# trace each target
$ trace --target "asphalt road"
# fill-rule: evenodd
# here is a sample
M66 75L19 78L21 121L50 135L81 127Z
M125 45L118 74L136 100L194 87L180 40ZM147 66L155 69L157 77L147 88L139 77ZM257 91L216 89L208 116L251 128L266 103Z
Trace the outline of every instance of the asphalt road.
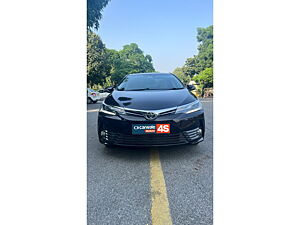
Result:
M88 140L87 149L87 173L88 180L87 195L87 219L88 225L100 225L104 224L115 225L120 225L124 224L133 225L152 225L151 210L150 169L150 153L151 149L146 148L136 149L124 148L124 147L109 149L98 142L97 133L97 113L101 103L87 105L87 135ZM191 146L187 145L183 146L156 148L158 150L166 188L170 214L173 225L209 225L213 223L213 109L213 99L201 99L205 110L206 128L205 140L196 146Z

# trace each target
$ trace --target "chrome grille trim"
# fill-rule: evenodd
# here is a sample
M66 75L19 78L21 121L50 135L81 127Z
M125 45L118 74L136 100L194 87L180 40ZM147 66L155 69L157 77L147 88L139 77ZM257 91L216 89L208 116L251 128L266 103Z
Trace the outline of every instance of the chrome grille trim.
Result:
M128 108L124 108L126 114L131 115L144 117L146 113L151 112L155 113L159 116L165 115L172 114L176 112L177 107L173 107L171 108L164 109L158 110L141 110Z
M143 117L144 116L141 112L137 112L129 111L125 110L125 113L128 115L141 116Z
M198 132L199 128L196 128L191 130L185 131L183 132L185 137L190 141L193 141L201 137L202 137L202 132L198 133L200 132Z

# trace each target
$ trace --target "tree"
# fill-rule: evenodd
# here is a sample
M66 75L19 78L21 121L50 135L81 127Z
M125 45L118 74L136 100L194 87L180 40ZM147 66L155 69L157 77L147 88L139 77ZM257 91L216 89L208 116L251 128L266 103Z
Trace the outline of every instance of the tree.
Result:
M87 40L87 82L89 86L93 85L98 84L102 85L110 74L110 65L108 61L108 55L105 46L98 35L90 31L88 31Z
M87 78L88 86L106 87L118 83L122 80L125 75L132 73L140 73L153 72L155 71L152 62L152 57L149 55L144 55L143 51L134 43L124 46L122 50L119 51L111 49L106 49L98 34L88 30L87 51Z
M204 88L213 87L213 68L206 68L206 69L202 71L197 75L193 77L193 79L196 83L200 83L203 87L204 86L206 87Z
M198 58L199 56L199 64L201 67L201 71L207 68L213 67L213 26L210 26L206 28L198 28L197 30L198 32L197 39L199 43L198 49L199 51Z
M213 25L210 26L206 28L197 28L197 40L200 44L199 48L202 45L212 44L213 42Z
M110 0L88 0L87 3L87 25L88 29L94 29L92 28L98 29L99 27L99 21L102 17L102 13L101 13L104 7L106 7L106 6Z
M207 68L212 68L213 66L213 26L210 26L206 28L198 28L197 31L197 40L199 43L198 50L198 54L192 57L187 59L184 66L183 67L183 72L188 76L192 77L199 73Z
M197 55L193 57L187 59L184 66L183 67L183 71L186 76L193 77L193 76L201 71L201 66L199 64L199 59Z
M110 50L110 59L112 64L111 75L112 81L115 83L119 83L125 75L133 73L140 73L153 72L155 71L152 62L152 57L149 55L144 55L142 50L140 49L136 43L132 43L129 45L125 45L122 50L118 51L114 50Z
M128 69L127 66L128 63L125 59L121 57L119 52L117 50L109 49L108 50L108 56L111 67L110 73L111 77L110 77L111 82L116 84L128 73Z
M189 83L191 79L190 78L189 76L188 76L184 73L182 68L179 67L177 68L173 71L173 75L174 74L185 84Z

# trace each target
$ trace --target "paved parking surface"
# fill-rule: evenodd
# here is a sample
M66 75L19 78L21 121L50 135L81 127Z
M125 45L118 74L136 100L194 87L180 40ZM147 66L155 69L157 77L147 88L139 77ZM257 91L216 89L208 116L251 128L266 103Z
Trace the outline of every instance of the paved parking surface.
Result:
M212 203L213 199L213 135L212 131L213 123L213 99L201 99L205 110L206 128L205 140L196 146L181 146L173 147L133 149L129 148L119 148L109 149L98 142L97 133L97 113L101 103L87 105L88 142L87 151L88 165L88 195L87 219L89 225L115 224L117 225L126 224L149 225L161 216L165 216L166 221L174 225L201 224L209 225L213 223ZM158 187L161 192L167 194L164 202L163 195L158 195L158 200L162 202L161 205L155 206L153 199L155 199L153 188L154 183L158 183ZM152 172L152 166L153 162L151 156L152 152L157 152L159 156L158 163L160 172ZM152 207L157 207L156 212ZM167 212L163 211L167 208Z

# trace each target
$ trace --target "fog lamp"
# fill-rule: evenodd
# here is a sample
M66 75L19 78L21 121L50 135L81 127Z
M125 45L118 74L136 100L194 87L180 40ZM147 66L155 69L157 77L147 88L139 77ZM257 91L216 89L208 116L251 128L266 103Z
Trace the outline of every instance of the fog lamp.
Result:
M106 133L104 130L102 131L101 131L100 135L102 136L100 137L105 137Z

